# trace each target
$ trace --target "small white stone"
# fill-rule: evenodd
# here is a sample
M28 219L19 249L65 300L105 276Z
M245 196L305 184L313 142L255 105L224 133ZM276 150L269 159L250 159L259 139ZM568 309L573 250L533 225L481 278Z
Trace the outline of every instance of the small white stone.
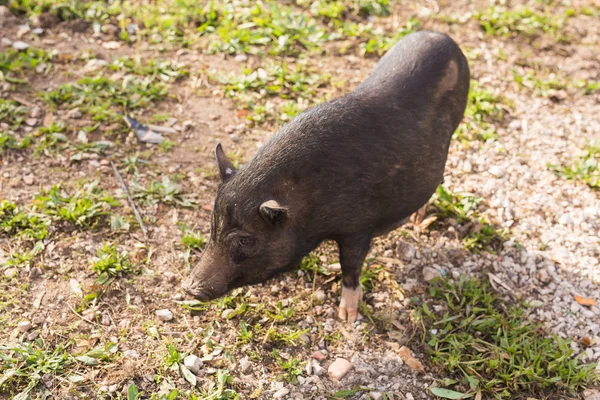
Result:
M561 215L559 219L559 223L562 225L572 225L574 224L574 220L573 219L569 213L564 213L566 214Z
M382 398L382 393L377 391L374 391L369 393L370 398L374 400L378 400Z
M408 400L414 400L414 396L410 393L406 393L405 395L405 399Z
M435 278L441 277L441 275L440 271L432 267L430 267L426 266L425 268L424 266L422 273L423 273L423 277L426 282L428 282L434 279Z
M322 290L317 290L314 294L315 299L318 301L322 302L326 300L326 293Z
M273 394L273 398L278 399L280 399L287 395L290 391L286 388L282 388Z
M155 313L159 320L164 321L171 321L173 318L173 314L170 310L166 309L160 309L162 310L157 310Z
M139 353L135 350L125 350L123 354L124 357L132 359L139 359Z
M504 172L500 167L496 166L493 166L489 168L489 173L495 177L497 178L501 178L503 177L505 173Z
M6 277L9 279L11 279L17 276L18 274L18 269L16 268L9 268L4 271L5 278Z
M22 41L14 41L12 45L14 49L21 51L24 50L28 49L30 46L29 44Z
M243 357L239 362L240 366L240 370L244 373L247 372L251 365L249 361L248 357Z
M32 323L29 321L23 321L18 324L18 328L20 332L24 333L28 331L32 328Z
M191 372L195 374L199 371L203 364L202 360L198 357L195 355L188 355L188 356L184 358L184 366L188 368Z
M328 373L331 378L335 380L340 380L349 372L352 367L352 363L346 360L341 358L337 358L328 368Z
M315 360L313 360L312 365L312 374L316 376L322 376L325 372L325 368L324 368Z

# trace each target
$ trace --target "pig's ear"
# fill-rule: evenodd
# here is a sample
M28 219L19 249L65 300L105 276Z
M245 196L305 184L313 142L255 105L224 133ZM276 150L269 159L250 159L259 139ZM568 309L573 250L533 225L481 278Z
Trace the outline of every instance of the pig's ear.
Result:
M287 214L288 209L280 204L274 200L269 200L260 205L260 214L268 223L275 224L284 219Z
M219 170L222 182L226 181L230 178L236 173L236 169L231 162L227 157L224 152L220 143L215 147L215 156Z

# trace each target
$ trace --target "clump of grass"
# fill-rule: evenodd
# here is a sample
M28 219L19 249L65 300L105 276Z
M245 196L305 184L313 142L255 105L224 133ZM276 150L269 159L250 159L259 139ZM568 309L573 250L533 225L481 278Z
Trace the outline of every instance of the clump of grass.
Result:
M479 252L484 250L493 251L500 249L502 245L506 240L506 232L503 230L488 223L484 217L479 214L478 210L481 200L475 196L456 194L449 191L440 184L431 203L436 220L432 225L435 228L439 228L445 223L456 226L465 248L471 251Z
M549 168L554 171L558 175L567 179L580 181L586 183L591 189L600 190L600 147L592 146L588 146L586 149L586 154L570 166L561 166L549 165Z
M510 398L525 392L534 397L560 393L574 395L575 391L596 382L595 365L582 363L573 353L568 340L555 336L547 336L540 325L527 319L522 308L518 305L505 306L486 282L462 277L457 283L438 279L432 283L429 289L430 300L426 301L418 310L424 330L432 365L455 379L443 382L468 398L478 393L485 398Z
M29 136L22 137L18 137L9 133L4 132L0 132L0 154L4 154L5 151L10 150L19 150L27 148L31 145L31 137Z
M178 183L176 178L172 179L172 180L165 176L164 176L161 182L153 182L147 187L140 185L135 179L131 181L130 188L133 198L142 200L145 204L154 204L159 203L178 206L186 208L191 208L197 203L184 193L182 186Z
M293 357L286 359L281 356L277 350L278 349L273 349L271 354L274 358L279 366L284 372L281 377L291 384L296 384L298 381L298 377L302 375L304 369L301 365L301 360Z
M510 107L506 104L506 100L488 90L476 81L472 81L470 87L464 121L459 127L455 134L457 139L466 141L476 139L484 141L497 138L497 134L495 125L503 120L506 110Z
M98 259L92 264L92 270L98 274L98 283L102 284L106 284L111 282L115 279L131 273L135 272L134 268L129 259L128 253L126 250L118 251L116 243L112 245L104 244L102 248L98 249L97 254Z
M510 10L502 7L493 6L485 12L474 15L481 26L488 34L499 36L510 37L516 35L522 35L526 37L533 38L547 32L559 37L560 30L562 29L567 18L567 15L559 16L561 15L546 13L539 13L527 7L516 7Z
M66 105L70 108L78 107L83 112L90 114L95 121L114 121L120 118L116 110L120 109L133 110L145 107L149 104L166 96L168 92L167 86L148 77L128 76L121 81L117 81L99 75L95 77L87 77L80 79L77 83L61 85L56 89L45 94L44 98L50 104L55 106Z
M50 346L39 339L31 344L0 345L0 389L5 393L13 394L17 398L26 399L40 384L45 376L59 376L76 381L77 376L65 376L75 361L67 352L68 345L60 344L54 347ZM43 388L39 392L46 392Z
M0 99L0 122L8 124L11 129L16 129L24 122L25 118L29 112L29 110L27 107L21 106L17 103L11 100L5 99Z
M40 212L70 223L78 227L91 229L97 226L101 223L107 223L111 214L111 210L119 205L119 201L108 194L98 186L98 182L94 182L83 185L83 188L70 195L62 191L60 185L54 185L52 189L47 193L43 193L37 196L34 201L34 205Z
M43 72L48 70L50 64L45 65L54 57L40 49L36 49L30 48L22 51L18 51L11 48L0 53L0 81L5 81L19 84L28 82L25 73L43 66Z
M421 29L421 24L419 20L415 18L411 18L405 25L390 35L385 34L381 32L374 31L368 27L364 29L363 25L354 26L350 25L351 29L344 28L343 33L349 36L355 36L359 41L360 54L364 56L372 56L381 57L390 49L402 38L407 35L416 32Z
M187 249L192 249L202 251L206 245L207 241L205 237L200 234L199 232L195 232L187 229L184 224L182 227L182 242Z
M366 18L372 16L385 17L390 15L391 11L390 5L388 0L352 0L348 1L332 0L320 0L316 1L296 0L297 4L303 7L309 7L312 14L330 20L345 20L353 17L358 18Z
M9 236L17 236L35 240L44 240L48 235L48 229L49 221L41 216L31 213L23 212L16 204L3 199L0 203L0 233Z

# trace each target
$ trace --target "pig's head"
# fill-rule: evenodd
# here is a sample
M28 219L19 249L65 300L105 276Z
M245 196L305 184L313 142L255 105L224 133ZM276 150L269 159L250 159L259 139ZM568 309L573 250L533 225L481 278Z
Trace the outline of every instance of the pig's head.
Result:
M182 285L185 291L196 298L205 301L219 297L235 287L262 282L297 262L294 258L294 234L290 226L289 209L267 193L260 193L256 196L257 191L252 189L254 177L238 176L235 167L225 155L219 143L216 148L215 154L221 179L211 217L211 232L210 239L199 261Z

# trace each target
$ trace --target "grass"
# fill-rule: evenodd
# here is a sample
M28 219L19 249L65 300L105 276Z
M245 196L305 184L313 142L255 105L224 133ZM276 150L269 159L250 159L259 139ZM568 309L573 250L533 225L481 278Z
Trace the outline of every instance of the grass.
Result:
M67 352L72 343L51 345L39 338L30 343L23 343L11 345L0 345L0 389L4 393L11 393L13 399L47 398L51 394L45 382L56 385L72 385L85 380L84 376L77 372L77 367L95 366L102 362L112 360L117 349L114 343L94 348L79 356L74 356Z
M23 211L16 204L3 199L0 203L0 233L7 236L15 236L22 237L34 240L44 240L48 235L48 229L49 221L40 215Z
M17 129L24 121L30 110L27 107L18 105L18 103L8 99L0 99L0 123L6 123L12 129Z
M594 364L584 364L574 355L568 340L546 334L540 325L527 319L521 305L505 305L493 291L487 282L463 277L460 281L452 282L438 279L432 283L429 289L430 300L423 303L418 310L425 333L425 338L432 366L442 374L448 374L453 378L439 382L444 386L456 391L465 398L483 395L483 398L509 398L526 393L532 397L543 397L548 394L575 395L576 391L597 381Z
M499 250L506 239L506 232L503 230L489 223L478 211L481 200L474 196L466 194L465 195L452 193L442 186L439 186L431 203L436 221L431 225L435 228L439 228L441 224L448 223L458 226L457 230L459 231L462 242L466 249L476 252L485 251L494 251Z
M178 181L177 177L170 179L164 175L161 182L152 182L146 187L140 184L134 179L130 183L130 188L133 199L139 199L145 204L155 204L160 203L187 208L192 208L196 203L194 200L184 193L182 186L176 181Z
M98 283L103 284L108 284L114 280L127 274L134 273L135 269L129 259L127 251L123 250L119 252L116 243L112 245L104 244L97 252L97 259L92 266L92 271L98 274Z
M464 122L460 125L455 134L456 138L461 141L480 140L484 141L497 139L497 135L496 124L503 122L505 112L510 107L506 104L507 100L491 92L476 81L472 81L469 92L467 106L465 112Z
M546 13L538 12L527 7L520 6L509 9L502 7L491 6L487 11L475 15L482 29L487 33L496 36L512 37L518 35L530 38L534 38L546 33L550 33L556 38L563 41L569 40L561 34L562 29L568 17L567 14L559 15L550 11Z
M31 145L31 138L32 137L28 136L21 138L6 132L0 132L0 154L4 154L7 150L19 150L27 148Z
M235 99L239 109L243 110L246 118L258 126L270 122L288 121L300 112L307 108L319 90L330 85L331 76L326 74L319 74L314 67L300 63L291 68L284 60L280 63L270 63L265 66L253 69L245 68L241 75L216 78L222 84L225 95ZM290 101L276 105L268 100L272 98L277 98Z
M5 81L10 83L21 84L29 82L25 73L34 70L39 73L46 73L50 71L51 65L49 62L53 59L53 55L46 52L40 49L36 49L30 48L23 51L18 51L10 48L0 53L0 82Z
M543 76L537 72L530 72L522 74L513 69L512 73L514 81L521 87L533 91L537 96L548 97L552 95L554 91L572 88L580 92L584 95L591 95L600 91L600 82L593 80L573 80L566 77L560 77L555 74L551 74L547 76Z
M600 147L592 146L588 146L586 149L586 154L570 166L561 166L549 165L548 167L556 173L557 175L567 179L583 182L593 189L600 190Z
M104 224L108 225L113 208L119 207L119 201L107 193L98 186L98 182L93 182L84 185L83 187L71 195L63 191L60 185L54 185L52 189L48 192L43 192L35 197L34 204L35 208L40 212L71 224L79 228L93 229L98 226Z

